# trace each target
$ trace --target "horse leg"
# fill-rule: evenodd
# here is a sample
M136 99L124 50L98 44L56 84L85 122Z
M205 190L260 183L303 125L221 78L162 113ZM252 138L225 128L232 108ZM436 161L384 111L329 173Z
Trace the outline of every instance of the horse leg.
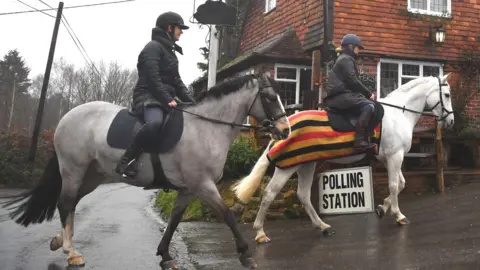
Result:
M404 184L401 184L402 180L404 181L403 174L401 174L401 166L403 159L403 152L399 151L390 157L387 161L388 178L390 194L389 198L391 203L391 214L396 218L396 222L400 225L404 225L409 223L408 219L401 213L399 208L398 201L398 195L401 187L403 189Z
M285 169L275 168L274 174L272 178L269 182L265 189L263 194L261 203L254 223L253 228L257 233L255 239L257 243L267 243L271 241L266 235L263 228L266 213L270 205L292 175L298 170L299 166L294 167Z
M410 222L400 211L398 204L398 196L396 200L398 210L398 214L397 223L400 225L405 225L410 224ZM403 190L405 186L405 182L406 182L402 172L401 173L401 168L399 171L399 176L398 191L397 195L398 194Z
M67 260L69 265L76 266L84 266L85 264L83 256L73 247L72 240L74 233L74 223L75 209L80 199L95 189L103 181L103 175L96 173L94 164L92 163L84 170L84 166L68 166L61 164L61 168L60 172L63 180L62 191L60 195L57 207L58 209L62 226L62 230L60 234L53 237L50 243L50 248L53 252L63 246L63 252L68 255Z
M311 202L311 188L316 167L316 163L312 162L301 166L297 172L298 176L298 182L297 195L299 199L304 206L306 212L310 218L312 222L315 227L320 228L324 235L325 236L329 236L334 234L334 231L330 230L331 226L323 222L315 210Z
M164 234L157 249L157 256L161 255L163 260L159 263L162 269L180 269L169 253L169 245L173 236L174 232L179 224L186 209L193 198L191 195L179 192L175 202L174 208L172 212L171 216Z
M376 213L379 219L383 218L388 211L391 205L391 194L384 199L383 204L384 205L380 204L376 207ZM388 165L386 161L384 161L383 163L388 169Z
M237 252L241 254L239 259L243 267L247 267L252 269L257 268L257 264L255 262L253 258L252 253L249 249L248 245L238 228L236 219L233 213L229 209L223 200L218 190L213 181L210 181L199 186L199 190L196 192L199 198L207 203L214 210L218 217L222 217L224 221L228 226L231 230L235 239L236 246Z

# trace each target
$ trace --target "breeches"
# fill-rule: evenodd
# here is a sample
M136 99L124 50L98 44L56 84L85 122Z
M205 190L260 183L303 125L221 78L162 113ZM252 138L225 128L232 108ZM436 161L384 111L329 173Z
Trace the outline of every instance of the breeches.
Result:
M165 113L160 107L145 107L143 111L143 118L145 123L143 127L139 131L135 139L136 142L144 147L148 147L160 139L161 132L162 130L162 126L164 122L164 117Z

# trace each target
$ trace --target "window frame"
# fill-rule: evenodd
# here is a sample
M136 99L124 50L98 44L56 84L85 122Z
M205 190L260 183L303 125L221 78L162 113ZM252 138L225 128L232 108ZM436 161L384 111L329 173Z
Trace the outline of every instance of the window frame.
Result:
M413 13L419 13L417 14L436 16L450 18L452 17L452 0L447 0L447 13L438 12L434 11L431 10L431 5L430 5L432 0L427 0L427 9L425 10L426 9L413 8L411 2L413 0L407 0L407 8L408 12Z
M399 84L399 88L402 84L402 78L414 78L423 77L424 66L439 67L439 76L443 76L444 70L443 71L444 64L437 62L416 61L410 60L402 60L390 59L382 58L377 64L377 85L376 94L377 98L386 98L380 96L381 92L380 93L381 79L381 63L398 64L398 77L397 79ZM419 65L419 76L403 75L402 72L403 72L402 65L404 64L415 65Z
M265 0L265 9L264 13L266 14L276 9L276 0ZM272 2L272 6L270 8L269 10L269 5L268 5L270 1Z
M312 70L312 66L303 65L283 64L279 63L275 63L274 68L274 80L280 82L291 82L296 83L295 92L295 104L300 104L300 79L301 69L305 69ZM296 71L296 75L295 80L291 79L278 78L278 74L277 70L279 67L282 68L286 68L295 69Z

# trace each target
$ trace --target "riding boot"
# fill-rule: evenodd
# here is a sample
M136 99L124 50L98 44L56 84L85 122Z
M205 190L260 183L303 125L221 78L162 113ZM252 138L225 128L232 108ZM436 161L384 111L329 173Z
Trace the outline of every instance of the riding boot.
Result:
M141 149L140 143L143 139L148 131L145 124L138 132L133 139L131 144L127 150L124 153L121 159L116 168L116 172L124 177L134 178L137 172L136 166L136 162L142 152L142 147Z
M372 118L372 111L370 110L364 110L360 116L357 123L356 128L356 136L354 144L354 150L358 152L361 152L366 150L366 149L374 147L375 145L370 143L369 137L370 133L367 129L371 118Z

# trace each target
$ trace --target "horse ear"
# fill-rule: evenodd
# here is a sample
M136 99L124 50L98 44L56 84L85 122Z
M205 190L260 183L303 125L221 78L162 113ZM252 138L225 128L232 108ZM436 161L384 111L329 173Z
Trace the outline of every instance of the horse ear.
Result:
M448 79L451 75L451 73L447 73L449 74L444 75L441 80L443 82L441 83L446 83Z

